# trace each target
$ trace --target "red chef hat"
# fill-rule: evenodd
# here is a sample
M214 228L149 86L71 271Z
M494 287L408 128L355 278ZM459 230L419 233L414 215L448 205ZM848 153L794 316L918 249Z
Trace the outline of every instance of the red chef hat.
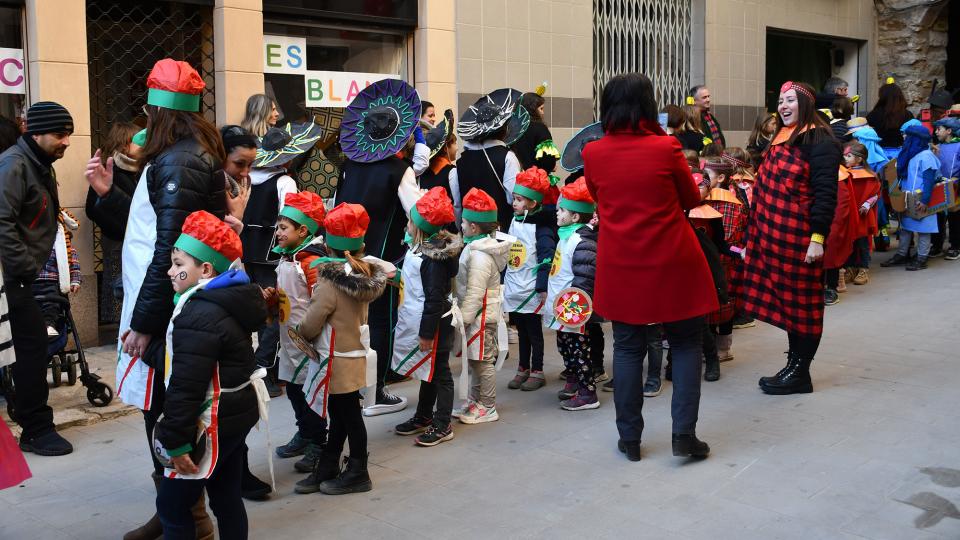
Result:
M308 191L293 193L287 193L284 198L284 206L278 214L287 218L300 225L306 226L311 235L316 235L324 219L326 213L324 203L321 197L315 193Z
M517 174L513 193L517 194L535 201L539 203L543 201L545 194L547 194L551 185L548 175L546 171L535 166L533 166Z
M362 205L349 203L341 203L327 214L324 223L326 234L325 240L327 245L334 249L345 251L355 251L361 249L364 243L364 237L370 222L369 216Z
M596 209L596 204L588 190L586 183L585 178L581 177L571 184L568 184L562 188L558 206L573 212L584 213L593 213Z
M222 220L203 210L191 213L185 220L182 229L182 233L173 246L201 261L210 263L219 274L227 271L233 262L242 257L242 246L240 238L234 230Z
M166 58L156 62L147 79L148 94L147 99L147 104L163 108L191 112L198 112L200 108L201 93L205 87L205 83L197 72L186 62Z
M467 220L476 223L487 223L496 222L498 217L496 201L484 191L477 188L471 188L467 193L463 199L463 206L462 217Z
M410 215L411 219L417 227L429 235L433 235L440 230L443 226L453 222L455 218L453 205L444 188L440 186L435 186L428 191L419 199L411 210Z

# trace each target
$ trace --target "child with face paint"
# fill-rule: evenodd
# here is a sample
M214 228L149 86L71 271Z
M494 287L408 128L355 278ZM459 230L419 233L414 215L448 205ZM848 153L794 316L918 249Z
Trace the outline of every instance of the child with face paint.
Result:
M551 186L547 173L542 169L531 167L517 175L516 183L513 189L513 201L514 219L511 223L509 233L516 238L510 250L504 281L504 308L517 328L519 336L519 364L517 374L508 384L508 388L529 391L537 390L545 385L543 366L544 345L542 323L542 314L551 312L545 303L551 262L558 242L556 212L554 207L545 207L543 201Z
M193 537L196 530L191 508L206 489L222 538L247 538L247 524L241 494L241 476L246 455L245 437L261 416L259 411L268 399L262 380L265 370L256 366L251 335L266 319L266 307L261 291L237 265L243 251L239 237L226 223L203 210L189 215L184 222L182 234L173 246L168 274L175 293L173 314L167 330L166 387L163 412L152 434L155 455L166 468L158 488L157 509L165 538Z

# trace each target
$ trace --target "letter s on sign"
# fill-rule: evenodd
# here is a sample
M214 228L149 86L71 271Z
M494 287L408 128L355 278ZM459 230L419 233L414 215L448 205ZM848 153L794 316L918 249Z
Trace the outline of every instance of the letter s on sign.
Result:
M297 45L290 45L287 49L287 65L291 68L295 69L299 68L303 64L302 51L301 47Z

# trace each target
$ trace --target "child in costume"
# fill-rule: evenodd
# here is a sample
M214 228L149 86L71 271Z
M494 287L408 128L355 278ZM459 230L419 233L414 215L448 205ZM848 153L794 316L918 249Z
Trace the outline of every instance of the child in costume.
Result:
M868 151L862 144L856 141L852 141L846 144L843 157L847 168L851 174L856 206L859 216L857 229L854 238L854 251L847 265L852 269L852 282L856 285L865 285L869 280L869 270L871 250L871 240L879 231L877 213L877 203L880 197L881 183L874 172L867 163Z
M374 367L377 355L370 347L370 336L368 324L368 305L384 292L387 280L382 261L373 257L363 257L364 237L371 220L362 205L341 203L327 214L324 220L325 240L329 256L319 258L311 264L317 268L317 283L309 305L297 329L302 339L313 342L319 357L309 362L305 389L308 405L321 416L329 415L330 428L327 443L308 478L298 483L296 490L301 493L317 491L332 495L369 491L373 487L367 469L367 435L362 414L360 390L368 385L368 362ZM350 451L345 470L341 471L339 462L348 438Z
M934 123L936 140L938 140L938 156L941 162L941 175L945 178L960 178L960 117L954 116L945 116ZM960 259L960 211L954 210L947 213L946 223L949 231L950 248L946 251L944 259L950 261Z
M175 307L167 330L166 387L163 412L153 432L153 452L166 468L159 485L156 503L165 538L195 538L196 528L191 509L206 489L217 520L220 538L247 539L247 520L241 496L241 478L246 451L245 438L260 417L269 399L262 380L266 370L256 365L251 334L262 325L267 315L262 292L237 265L242 253L241 240L228 225L205 210L189 214L171 251L171 266L167 272L175 292Z
M897 176L902 188L905 193L912 191L920 193L920 206L929 203L933 189L939 177L940 162L930 149L931 136L929 131L918 123L907 127L905 131L906 138L896 162ZM938 231L936 215L934 214L917 220L903 214L901 220L898 249L895 255L880 266L887 267L905 265L907 270L913 271L926 269L931 245L931 234ZM908 256L913 233L918 233L917 253L915 259L911 260Z
M557 347L563 358L567 374L565 384L558 394L563 409L570 411L594 409L600 406L596 390L587 325L589 321L598 322L600 318L595 314L576 327L566 326L559 321L554 306L560 292L571 287L582 289L588 296L593 296L596 265L596 248L597 230L589 225L597 206L589 192L585 178L562 187L557 213L558 233L559 239L550 270L546 302L549 317L545 319L545 326L556 331Z
M276 245L272 251L281 257L276 268L275 288L265 288L271 304L275 304L279 333L278 378L287 382L286 392L296 419L297 430L290 442L275 451L280 458L293 457L295 448L302 448L303 458L294 464L295 471L307 473L311 471L322 447L326 443L327 421L308 407L303 387L306 377L309 359L296 345L288 334L288 328L295 328L302 318L310 301L317 278L316 268L310 265L319 258L326 255L321 229L325 213L324 202L316 193L305 191L286 194L276 223Z
M511 247L504 282L504 311L509 314L519 333L519 363L517 375L508 383L508 388L534 391L544 386L543 361L544 348L542 314L550 312L545 303L550 265L558 240L557 233L556 210L544 206L543 201L550 188L550 182L546 171L532 166L518 175L513 191L514 220L510 226L509 234L517 239Z
M41 269L33 284L33 291L35 296L52 296L56 297L78 292L82 283L80 264L77 251L72 243L73 231L77 230L79 226L75 217L62 207L58 219L58 229L53 248L47 261ZM59 336L58 328L61 323L61 305L51 301L38 301L45 322L48 337L53 340Z
M727 285L728 299L727 304L722 305L719 313L707 317L715 337L718 358L721 363L733 359L732 345L736 300L739 296L739 287L742 280L743 264L742 254L745 247L745 238L748 216L745 204L731 191L722 187L732 181L731 177L735 169L730 160L711 158L706 161L704 167L712 185L717 185L708 194L705 201L722 215L722 227L727 250L719 254Z
M505 269L512 241L497 239L496 232L498 227L497 203L488 193L473 187L464 197L461 227L465 246L460 256L456 284L457 297L465 329L466 349L461 351L462 357L468 361L471 379L468 400L461 409L453 412L462 423L473 424L497 421L500 417L496 409L496 372L500 363L500 348L506 348L506 329L502 316L500 275Z
M749 161L749 157L745 151L738 147L729 147L724 150L721 158L731 164L733 169L726 182L722 187L731 191L737 195L748 211L752 202L753 192L753 188L756 181L755 176L755 172L752 165Z
M855 238L859 225L859 212L853 185L851 173L845 166L840 165L838 176L837 200L834 217L830 227L829 240L824 247L823 264L825 269L824 278L826 282L825 293L825 305L833 305L839 302L839 293L846 291L845 274L842 268L852 253Z
M402 435L420 434L414 441L419 446L433 446L455 438L450 424L454 398L454 383L449 361L454 335L451 295L453 282L459 269L459 256L464 244L459 236L447 231L446 227L455 221L454 207L444 188L436 185L425 193L411 209L411 218L407 225L407 241L409 248L404 258L402 269L401 304L398 310L398 321L394 333L394 348L390 369L404 376L411 376L421 380L417 410L411 419L395 427L395 433Z

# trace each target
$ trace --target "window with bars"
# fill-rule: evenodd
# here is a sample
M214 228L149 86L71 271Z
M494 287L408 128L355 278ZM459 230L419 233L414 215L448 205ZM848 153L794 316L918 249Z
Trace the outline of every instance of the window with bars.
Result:
M659 106L669 103L681 104L690 86L692 13L691 0L593 0L594 28L593 36L594 52L594 105L599 116L599 102L603 87L611 78L619 74L638 72L646 74L653 83Z

